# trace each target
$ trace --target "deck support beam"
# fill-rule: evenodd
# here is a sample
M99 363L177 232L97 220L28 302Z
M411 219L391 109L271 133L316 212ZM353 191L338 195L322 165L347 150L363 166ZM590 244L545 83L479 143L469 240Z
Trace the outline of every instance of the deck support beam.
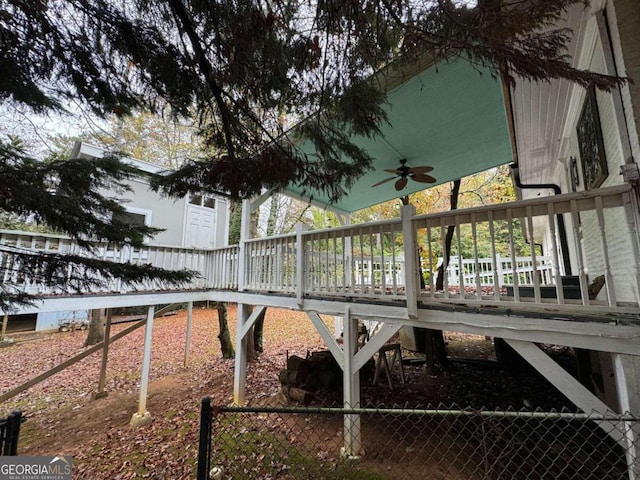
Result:
M344 352L343 379L344 405L347 409L360 407L360 379L359 370L355 368L355 364L354 359L357 347L358 331L358 320L351 316L350 308L347 306L345 311L344 322L343 348ZM362 441L361 420L359 414L346 414L344 417L344 445L341 450L342 456L347 458L360 456L364 453L362 447Z
M244 405L246 401L245 397L246 393L246 375L248 355L248 341L246 334L249 329L245 330L245 326L249 321L249 316L250 306L246 304L238 304L237 309L237 323L236 346L236 352L234 374L234 404L240 406Z
M387 324L385 323L377 332L354 356L354 369L359 370L372 358L374 354L380 350L387 341L401 329L402 325L400 324Z
M186 335L185 344L184 367L188 367L190 358L190 350L191 342L192 326L193 306L193 302L191 301L187 303L187 316Z
M592 414L606 415L612 413L612 409L603 402L571 375L563 369L534 343L515 340L506 339L507 343L563 394L586 414ZM607 434L624 448L626 448L626 442L620 425L606 420L601 420L596 422Z
M325 344L340 367L344 369L344 353L338 344L335 337L331 333L319 314L315 312L307 312L308 317L309 317Z
M138 407L138 412L133 415L130 422L130 426L137 427L149 424L152 419L150 412L147 411L146 405L150 370L151 358L152 335L155 306L149 306L148 309L145 329L145 333L143 357L143 362L141 374L140 389Z

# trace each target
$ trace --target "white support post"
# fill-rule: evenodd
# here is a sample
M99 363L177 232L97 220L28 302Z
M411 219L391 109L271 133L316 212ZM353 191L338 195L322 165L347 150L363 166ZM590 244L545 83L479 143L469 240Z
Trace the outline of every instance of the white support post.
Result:
M405 255L405 275L406 299L407 313L410 319L415 319L418 315L418 309L417 304L419 284L417 280L418 273L418 258L416 238L412 220L416 211L414 205L402 205L402 230Z
M305 280L306 278L306 256L304 240L302 235L308 228L305 224L299 223L295 225L296 241L296 297L298 305L302 308L304 301L304 293L306 284Z
M247 360L248 350L248 344L246 336L242 334L244 327L247 322L249 315L249 306L245 304L238 304L237 309L237 323L236 346L236 350L234 374L234 404L240 406L245 405L246 379Z
M185 348L184 365L185 369L189 365L190 353L191 338L192 332L192 321L193 307L193 303L191 300L187 305L187 318L186 335Z
M352 247L351 234L345 237L343 233L343 255L345 291L350 291L353 287L353 270L354 266L353 261ZM340 217L340 224L343 226L351 226L351 217L349 213L344 218Z
M143 362L141 374L140 389L138 407L138 412L133 415L130 422L130 426L138 427L149 424L152 420L150 412L147 411L146 406L151 358L152 335L155 306L149 306L148 309L145 331L145 335L143 357Z
M633 356L617 354L613 354L613 359L617 394L620 404L620 412L623 414L631 414L636 418L640 418L640 356ZM640 426L635 422L624 422L624 433L626 441L626 448L625 452L628 466L628 476L629 480L636 480L640 479Z
M354 368L354 357L356 352L358 331L357 324L357 319L351 318L349 306L345 310L344 325L344 331L343 346L344 352L343 379L344 405L347 409L360 407L360 380L359 371ZM361 423L360 414L346 414L344 417L344 445L341 451L342 456L346 458L355 457L362 455Z
M242 204L241 221L240 241L239 245L238 268L238 277L237 281L238 285L238 291L243 291L246 283L246 246L245 242L250 239L251 221L251 202L248 200L243 200Z

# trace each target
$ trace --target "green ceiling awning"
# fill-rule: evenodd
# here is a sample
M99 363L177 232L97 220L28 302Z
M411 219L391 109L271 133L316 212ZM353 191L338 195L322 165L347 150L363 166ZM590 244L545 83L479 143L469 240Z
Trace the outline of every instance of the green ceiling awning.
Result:
M502 83L487 70L473 65L469 62L461 59L430 66L401 81L388 79L388 102L387 109L389 124L382 127L382 135L374 138L356 137L352 141L369 152L374 160L374 168L359 179L346 196L332 204L320 193L305 197L292 185L284 193L318 205L349 213L466 176L513 161L513 154ZM438 179L436 184L425 184L409 180L407 187L399 192L395 190L393 181L372 188L372 184L391 176L382 169L396 169L404 157L408 166L430 165L434 169L429 174ZM308 153L314 153L311 144L304 144L300 147ZM393 81L397 86L390 86Z

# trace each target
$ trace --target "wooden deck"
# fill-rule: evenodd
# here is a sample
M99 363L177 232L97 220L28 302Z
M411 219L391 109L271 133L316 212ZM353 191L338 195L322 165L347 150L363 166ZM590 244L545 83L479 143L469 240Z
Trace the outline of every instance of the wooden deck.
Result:
M543 333L551 322L569 322L573 331L577 322L635 329L640 322L640 286L638 238L631 187L623 185L609 188L465 210L417 216L407 207L400 219L314 231L298 230L295 234L248 240L240 245L213 250L204 250L150 245L139 249L125 248L120 250L97 244L95 251L102 258L118 262L147 263L170 269L194 269L201 275L186 287L143 285L128 288L115 281L93 291L77 292L52 289L34 279L18 275L12 249L87 254L68 238L54 235L0 230L0 272L3 285L41 296L43 300L32 307L21 308L18 313L89 308L159 304L206 300L271 306L342 315L346 307L363 317L415 324L436 324L438 319L455 318L456 330L490 331L489 317L499 324L518 318L536 319ZM611 237L620 234L620 225L609 225L606 221L614 210L626 216L628 259L625 271L613 267ZM568 240L574 247L575 275L565 275L554 220L560 213L571 226ZM541 257L531 239L528 256L516 255L513 246L516 229L524 229L532 240L539 229L548 232L547 255ZM594 244L585 252L585 232L579 228L580 218L589 215L596 219L597 254L601 272L588 271L589 258L594 256ZM452 256L442 290L435 289L435 278L448 226L454 226ZM493 246L489 258L479 258L476 232L481 228L489 232ZM589 298L588 286L596 274L605 276L605 285L597 299ZM460 255L462 242L472 243L473 257ZM440 329L452 328L451 322L441 321ZM498 228L507 233L506 239L497 237Z

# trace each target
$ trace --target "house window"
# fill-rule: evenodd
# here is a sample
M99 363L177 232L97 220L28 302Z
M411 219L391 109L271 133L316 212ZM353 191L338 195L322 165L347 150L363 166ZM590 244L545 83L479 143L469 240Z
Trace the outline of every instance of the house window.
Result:
M132 225L143 226L152 226L152 211L150 210L134 207L125 206L125 212L117 214L114 214L114 218L126 224Z
M203 196L198 194L194 194L196 195L192 195L189 201L190 204L196 205L200 206L202 204Z
M142 226L146 225L146 215L138 213L130 212L125 212L123 213L114 215L114 219L128 225Z
M599 115L595 90L595 87L590 87L587 92L583 108L577 126L577 133L578 143L582 166L584 186L586 190L597 188L601 185L608 175L608 170Z
M189 204L200 206L213 209L216 207L216 201L214 197L198 194L193 194L189 200Z

